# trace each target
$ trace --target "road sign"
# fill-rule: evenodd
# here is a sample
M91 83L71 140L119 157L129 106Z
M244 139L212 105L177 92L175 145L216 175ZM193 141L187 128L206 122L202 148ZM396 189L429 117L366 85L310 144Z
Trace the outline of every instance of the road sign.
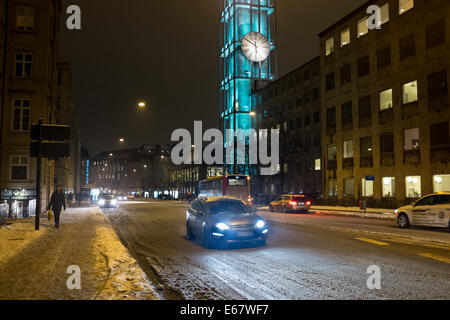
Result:
M41 156L45 158L60 158L69 157L70 155L70 144L68 143L41 143ZM33 157L38 157L38 142L32 142L30 145L30 156Z
M70 140L71 132L70 134L71 127L63 125L33 125L31 129L31 140L37 140L42 139L40 140L57 141L66 141Z

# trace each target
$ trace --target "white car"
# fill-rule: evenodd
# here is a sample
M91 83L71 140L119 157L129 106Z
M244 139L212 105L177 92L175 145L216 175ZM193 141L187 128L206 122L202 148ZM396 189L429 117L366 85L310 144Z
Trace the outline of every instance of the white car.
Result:
M394 211L396 216L398 225L402 228L408 228L413 225L418 226L425 226L450 228L450 193L445 192L428 195L423 197L409 205L402 207Z

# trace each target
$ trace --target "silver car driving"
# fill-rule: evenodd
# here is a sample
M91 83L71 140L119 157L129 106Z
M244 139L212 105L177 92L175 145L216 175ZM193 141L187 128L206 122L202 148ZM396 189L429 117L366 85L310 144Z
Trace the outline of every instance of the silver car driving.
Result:
M191 240L197 238L203 240L205 247L211 248L217 245L224 245L235 242L244 242L255 241L265 246L269 229L264 220L254 212L254 210L241 200L233 197L214 197L206 198L202 197L193 201L186 214L186 221L187 237Z

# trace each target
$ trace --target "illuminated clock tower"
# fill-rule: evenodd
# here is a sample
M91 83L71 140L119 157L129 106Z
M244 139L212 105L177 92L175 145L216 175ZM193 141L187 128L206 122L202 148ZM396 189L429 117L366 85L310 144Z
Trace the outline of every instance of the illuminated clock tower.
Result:
M252 91L261 87L275 79L275 30L276 26L275 9L275 0L221 0L221 30L220 35L221 39L220 62L220 119L225 134L227 129L236 130L240 129L247 130L252 128L252 116L255 116L253 108ZM225 165L225 172L235 174L250 174L251 167L248 163L248 154L246 154L245 165ZM232 141L225 141L225 145L230 144ZM243 136L236 139L245 139Z

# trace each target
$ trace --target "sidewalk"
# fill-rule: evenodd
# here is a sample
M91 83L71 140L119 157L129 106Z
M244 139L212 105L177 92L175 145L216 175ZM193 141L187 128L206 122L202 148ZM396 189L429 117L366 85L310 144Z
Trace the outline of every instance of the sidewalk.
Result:
M98 299L102 300L131 299L158 299L157 295L145 274L120 241L106 216L97 208L70 208L62 214L61 226L59 230L52 228L53 222L41 217L41 231L34 231L34 218L16 221L11 224L0 227L0 299L48 299L67 300L74 299L85 300ZM67 273L67 268L73 265L79 266L81 273L81 290L68 290L67 285L67 279L72 275Z

